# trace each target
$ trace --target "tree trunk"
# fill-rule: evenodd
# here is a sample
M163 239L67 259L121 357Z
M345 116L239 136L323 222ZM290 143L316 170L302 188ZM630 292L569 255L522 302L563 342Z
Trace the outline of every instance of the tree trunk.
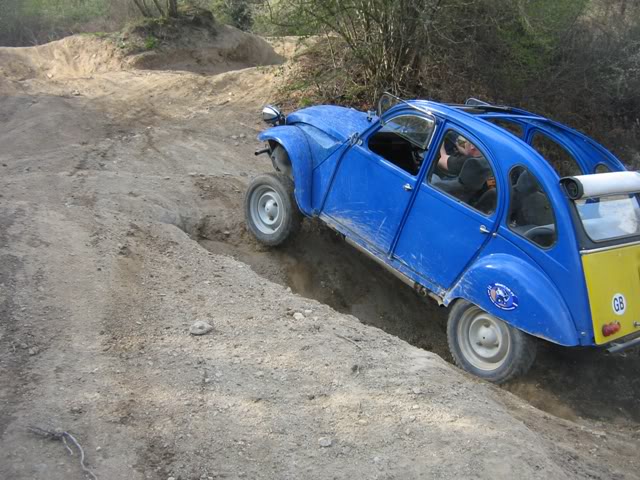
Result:
M167 4L168 16L174 17L178 17L177 4L177 0L167 0Z
M153 0L153 2L161 17L165 16L165 14L158 0Z
M137 7L140 11L144 17L151 17L153 16L146 6L146 5L143 1L139 0L133 0L133 2Z

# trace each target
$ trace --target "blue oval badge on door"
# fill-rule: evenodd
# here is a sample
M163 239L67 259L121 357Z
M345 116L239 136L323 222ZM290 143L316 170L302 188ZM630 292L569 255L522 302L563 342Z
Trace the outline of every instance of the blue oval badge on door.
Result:
M518 307L518 297L506 286L499 283L494 283L488 286L487 291L489 297L494 305L499 309L507 311L513 310Z

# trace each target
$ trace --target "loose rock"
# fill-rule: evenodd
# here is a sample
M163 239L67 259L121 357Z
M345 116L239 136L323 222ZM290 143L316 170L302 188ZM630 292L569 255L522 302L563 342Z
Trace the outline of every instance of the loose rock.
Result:
M293 314L293 318L298 321L304 320L305 318L305 317L302 313L298 312L296 312Z
M326 448L331 446L333 442L331 441L333 440L327 437L321 437L320 439L319 437L318 443L321 447Z
M191 326L189 331L191 335L204 335L208 333L213 330L213 326L203 321L197 321Z

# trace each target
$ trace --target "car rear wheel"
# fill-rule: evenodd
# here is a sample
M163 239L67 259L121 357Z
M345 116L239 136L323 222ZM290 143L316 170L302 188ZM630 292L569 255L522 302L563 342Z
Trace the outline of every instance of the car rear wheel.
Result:
M517 329L469 302L460 300L452 308L448 319L447 332L449 347L455 362L459 367L479 377L495 383L503 383L525 373L531 366L535 360L536 346L535 340L527 334Z
M268 246L280 245L293 233L299 229L303 217L297 206L294 196L294 184L292 179L283 174L267 173L257 177L250 183L245 196L245 216L248 228L260 242Z

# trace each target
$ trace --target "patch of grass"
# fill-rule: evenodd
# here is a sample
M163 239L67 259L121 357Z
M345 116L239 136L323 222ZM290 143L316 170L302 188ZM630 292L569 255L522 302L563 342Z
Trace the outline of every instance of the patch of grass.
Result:
M158 44L158 40L153 36L150 35L146 37L145 41L144 46L146 50L152 50L156 48Z

